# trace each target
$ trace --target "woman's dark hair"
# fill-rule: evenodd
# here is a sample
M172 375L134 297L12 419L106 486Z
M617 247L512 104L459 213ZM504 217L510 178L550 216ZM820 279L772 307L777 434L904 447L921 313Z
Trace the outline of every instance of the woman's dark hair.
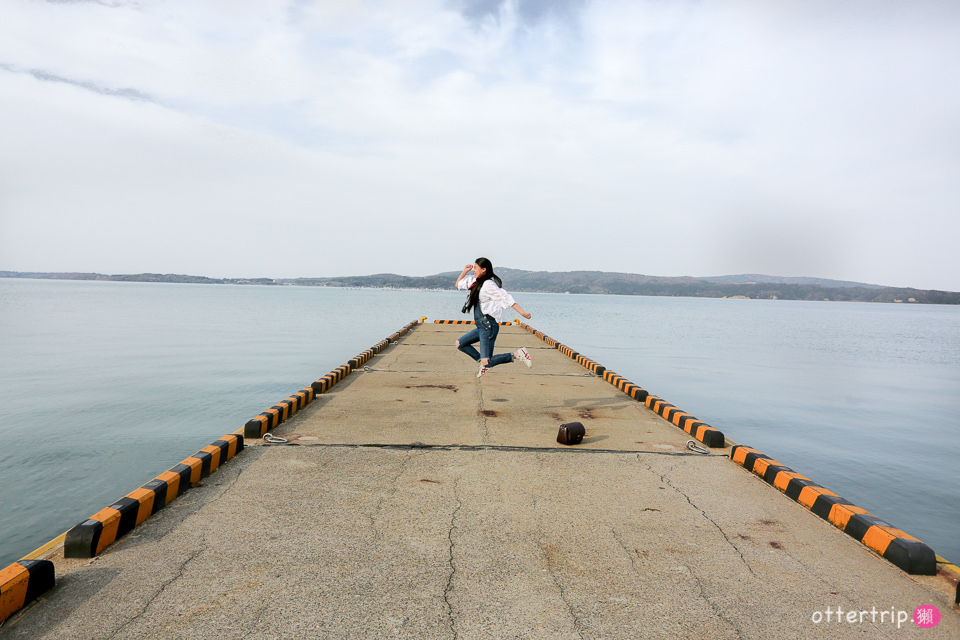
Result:
M490 260L484 257L480 257L475 260L475 264L486 270L475 282L471 287L468 294L468 298L462 309L462 313L467 313L479 304L479 296L480 290L486 280L493 279L497 286L502 287L502 279L494 273L493 266Z

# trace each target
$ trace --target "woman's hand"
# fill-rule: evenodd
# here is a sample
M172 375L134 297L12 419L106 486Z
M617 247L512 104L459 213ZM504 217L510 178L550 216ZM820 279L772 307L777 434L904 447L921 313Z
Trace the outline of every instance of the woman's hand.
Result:
M532 317L530 313L528 312L521 312L521 314L525 319L529 319Z
M457 277L455 286L459 287L459 283L464 279L468 272L472 270L474 266L472 262L471 264L466 265L460 275Z

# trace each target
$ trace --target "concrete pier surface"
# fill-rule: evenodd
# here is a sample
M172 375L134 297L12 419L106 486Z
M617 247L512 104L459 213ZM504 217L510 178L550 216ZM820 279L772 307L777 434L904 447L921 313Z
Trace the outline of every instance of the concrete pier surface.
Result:
M502 327L496 351L528 347L534 367L515 363L495 367L478 380L474 363L452 345L470 326L421 324L273 432L287 444L247 441L245 451L94 559L66 559L54 552L57 586L0 627L3 639L250 638L709 638L960 638L960 623L952 586L940 576L910 576L728 459L730 447L703 455L686 448L690 436L520 328ZM567 448L555 442L560 423L581 421L588 431L582 444ZM942 618L929 630L913 623L915 609L933 604Z

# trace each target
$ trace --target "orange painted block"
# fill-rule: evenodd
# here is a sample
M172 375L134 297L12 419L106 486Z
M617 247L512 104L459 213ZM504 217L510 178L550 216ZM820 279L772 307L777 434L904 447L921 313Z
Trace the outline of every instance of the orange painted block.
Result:
M923 543L922 541L912 536L901 530L897 529L893 527L881 527L895 537L898 538L910 540Z
M116 539L120 522L121 513L115 509L107 507L93 515L89 519L101 522L102 526L102 531L96 548L95 555L99 555L101 551L114 542Z
M856 514L868 514L869 512L862 508L851 505L845 505L837 504L832 506L828 519L833 524L844 531L851 517Z
M752 453L755 454L759 454L760 452L754 449L746 447L738 447L733 456L733 461L742 466L745 464L746 456Z
M763 477L772 460L759 458L754 461L752 472L759 476Z
M190 457L180 462L183 464L191 468L191 472L190 483L196 483L200 481L202 472L202 460L194 457Z
M887 528L874 525L870 527L864 535L862 542L864 545L882 555L884 554L890 544L897 536L893 535Z
M793 479L809 480L809 479L795 472L780 471L775 478L773 485L782 492L785 492L790 481Z
M30 576L28 570L16 562L0 571L0 621L4 620L18 610L24 606Z
M222 437L221 439L226 441L229 443L228 450L228 458L232 458L236 455L240 440L238 436L233 434L229 434Z
M208 445L200 450L211 454L211 460L209 470L211 472L218 468L221 464L221 449L212 445Z
M228 443L226 455L227 461L236 455L236 449L237 441L235 436L230 435L226 435L218 439ZM226 461L225 459L221 464Z
M167 483L167 491L165 505L171 503L179 494L180 475L169 471L167 471L157 476L157 479L161 480Z
M143 523L152 513L155 496L155 492L140 488L126 495L128 497L137 500L140 504L136 521L136 525Z
M798 503L811 510L819 495L825 495L839 497L837 494L822 487L807 486L802 489L797 499Z
M761 477L765 476L767 469L771 466L786 466L781 463L772 459L762 459L758 458L754 463L753 470L754 473Z

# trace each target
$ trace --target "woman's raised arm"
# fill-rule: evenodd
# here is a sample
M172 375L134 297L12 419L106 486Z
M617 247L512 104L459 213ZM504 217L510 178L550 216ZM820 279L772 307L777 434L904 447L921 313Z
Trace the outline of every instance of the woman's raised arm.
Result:
M466 276L469 271L472 271L474 265L472 263L467 265L466 265L460 275L457 277L455 285L458 287L461 280Z

